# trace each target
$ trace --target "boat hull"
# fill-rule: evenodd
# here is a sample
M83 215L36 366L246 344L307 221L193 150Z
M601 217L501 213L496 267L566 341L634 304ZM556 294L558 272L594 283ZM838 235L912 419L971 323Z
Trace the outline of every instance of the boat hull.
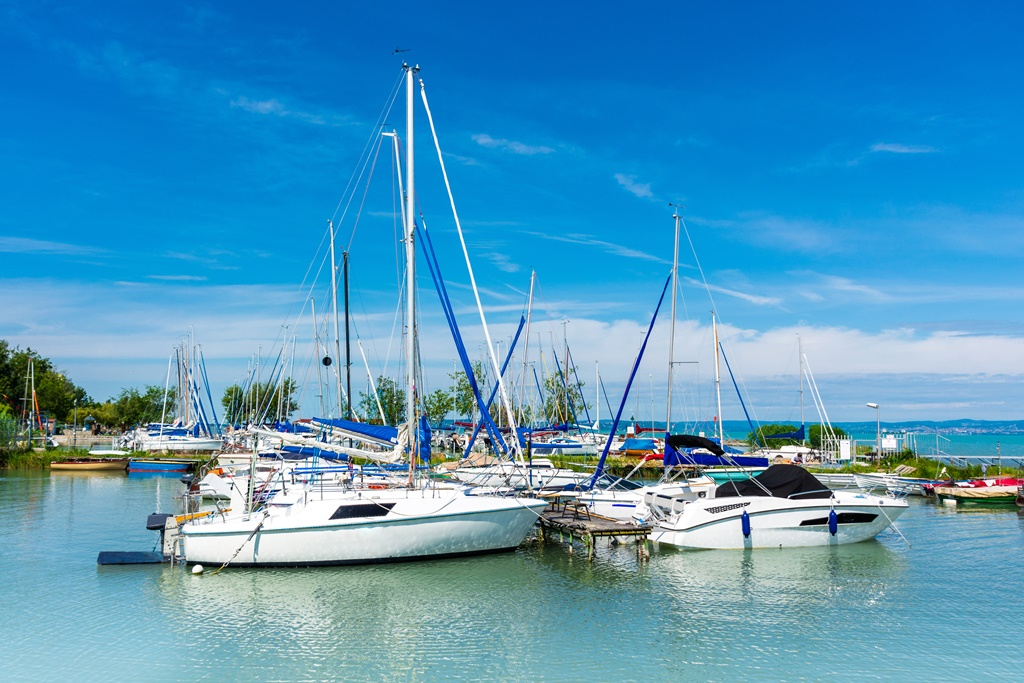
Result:
M97 459L91 460L83 459L79 460L60 462L54 462L50 464L51 471L124 471L128 466L128 459Z
M189 563L260 567L366 564L410 561L506 551L516 548L528 534L546 503L541 501L457 495L437 498L414 496L406 499L386 497L308 502L294 517L286 513L254 514L250 518L209 524L190 524L182 528L185 561ZM330 520L332 511L353 504L387 506L394 503L385 516Z
M170 461L148 460L139 460L131 459L128 464L128 468L129 472L187 472L195 465L190 461Z
M733 549L821 546L855 543L872 539L898 518L908 507L906 501L859 494L838 494L834 499L795 500L769 497L745 497L715 498L686 504L678 517L657 524L650 537L653 541L682 548ZM833 509L837 516L835 534L830 529L829 518ZM749 533L744 533L743 513L748 515Z

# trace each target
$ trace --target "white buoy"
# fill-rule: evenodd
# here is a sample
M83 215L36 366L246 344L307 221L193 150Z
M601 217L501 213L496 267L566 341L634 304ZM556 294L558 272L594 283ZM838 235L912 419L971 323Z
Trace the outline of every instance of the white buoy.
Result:
M943 498L943 503L945 506L956 507L957 503L956 499L949 498L945 498L944 500Z
M192 568L192 574L195 575L199 575L203 573L204 569L202 565L200 564L195 564Z

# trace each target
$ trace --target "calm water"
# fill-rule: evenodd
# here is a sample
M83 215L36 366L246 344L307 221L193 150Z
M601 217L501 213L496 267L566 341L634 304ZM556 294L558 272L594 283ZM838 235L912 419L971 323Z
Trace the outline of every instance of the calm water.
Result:
M955 680L1018 676L1024 663L1020 645L1024 637L1024 519L1013 510L962 512L915 500L899 524L912 549L897 534L884 534L878 541L836 548L777 551L654 551L648 563L638 565L632 546L601 549L594 563L556 543L528 544L514 554L404 565L303 570L230 570L197 578L177 566L99 567L94 563L99 550L149 550L157 537L143 528L147 513L170 510L180 485L175 478L130 479L122 475L0 473L0 653L4 680L419 681L423 680L680 681L906 679Z

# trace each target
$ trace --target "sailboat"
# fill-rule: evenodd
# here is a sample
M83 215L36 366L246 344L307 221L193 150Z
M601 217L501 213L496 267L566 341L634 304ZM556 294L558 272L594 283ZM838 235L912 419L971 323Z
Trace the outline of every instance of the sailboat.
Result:
M698 487L692 482L675 492L663 485L644 490L642 505L637 505L634 520L653 525L650 540L666 545L685 548L730 549L835 545L869 540L891 525L909 507L906 501L848 491L832 491L801 467L793 465L774 465L756 476L740 481L732 479ZM738 459L726 454L721 416L719 346L717 325L713 316L715 347L715 375L718 416L717 441L688 435L666 435L666 468L680 448L699 447L727 463L738 464ZM671 344L670 340L669 395L669 417L671 413ZM679 217L677 213L677 247Z
M547 502L535 498L477 495L468 487L439 487L430 481L419 485L414 479L414 461L421 448L414 429L409 429L409 482L405 487L381 489L342 484L336 487L305 485L284 489L259 508L246 500L238 512L208 516L181 527L182 551L186 562L241 566L300 566L378 563L439 558L513 550L524 540ZM405 64L407 131L405 229L408 338L405 351L408 371L406 424L417 425L417 408L413 383L416 357L415 274L415 204L413 127L414 78L419 69Z

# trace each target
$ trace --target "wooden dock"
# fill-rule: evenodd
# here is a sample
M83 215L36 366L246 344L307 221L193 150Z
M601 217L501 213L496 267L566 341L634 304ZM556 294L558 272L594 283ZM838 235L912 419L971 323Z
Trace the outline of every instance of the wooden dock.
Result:
M569 549L571 554L573 539L582 541L587 551L588 559L594 560L597 540L601 538L609 538L611 543L617 543L621 539L633 539L637 546L638 557L643 561L649 557L647 542L652 527L626 524L605 516L594 514L581 502L572 501L566 502L559 501L553 503L543 511L538 521L539 529L538 535L541 542L557 534L560 539L569 538Z

